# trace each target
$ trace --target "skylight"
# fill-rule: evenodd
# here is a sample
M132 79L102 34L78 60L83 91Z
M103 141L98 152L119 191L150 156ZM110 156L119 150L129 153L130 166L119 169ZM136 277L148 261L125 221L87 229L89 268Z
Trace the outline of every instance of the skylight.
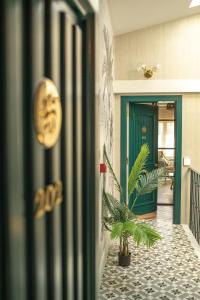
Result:
M192 0L189 7L191 7L189 8L195 7L200 5L200 0Z

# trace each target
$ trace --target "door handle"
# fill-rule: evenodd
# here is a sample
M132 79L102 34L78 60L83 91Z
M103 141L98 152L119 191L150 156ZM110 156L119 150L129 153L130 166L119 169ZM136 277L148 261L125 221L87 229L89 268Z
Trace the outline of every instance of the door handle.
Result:
M158 167L158 164L156 163L153 165L156 167Z

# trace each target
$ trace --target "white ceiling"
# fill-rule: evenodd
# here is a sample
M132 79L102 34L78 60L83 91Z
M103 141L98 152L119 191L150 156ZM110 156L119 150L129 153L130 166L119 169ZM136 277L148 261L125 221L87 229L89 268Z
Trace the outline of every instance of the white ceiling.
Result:
M162 23L177 19L191 15L200 13L200 6L192 8L189 7L191 0L106 0L108 1L111 17L114 33L116 35L125 33Z

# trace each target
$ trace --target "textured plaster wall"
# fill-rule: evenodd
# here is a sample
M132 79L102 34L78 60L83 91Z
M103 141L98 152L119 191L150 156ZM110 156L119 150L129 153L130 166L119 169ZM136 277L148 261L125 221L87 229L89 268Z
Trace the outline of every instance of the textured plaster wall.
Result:
M113 144L114 118L114 97L113 93L114 65L113 33L110 18L109 10L107 5L107 1L101 0L99 10L97 17L96 47L96 70L97 84L96 88L97 94L97 100L98 102L96 116L98 125L96 134L97 136L97 167L98 171L97 180L97 207L98 205L97 216L98 224L96 224L97 228L96 240L97 244L97 265L99 277L99 282L104 267L109 241L109 237L102 224L102 192L104 187L108 192L113 193L113 187L114 187L112 179L108 173L104 175L99 173L99 163L103 163L103 148L105 144L109 158L113 163L113 151L114 153Z
M116 65L116 80L126 80L143 79L142 73L138 73L136 69L138 65L144 63L148 65L158 63L162 66L155 78L158 79L200 79L200 61L199 57L200 49L200 39L198 38L200 35L200 14L193 16L171 22L158 25L126 34L120 35L115 37Z
M184 94L183 97L183 108L182 121L183 119L182 126L182 156L189 156L191 159L193 168L200 172L200 141L199 126L200 104L200 94ZM190 201L189 203L190 195L190 173L187 167L182 167L182 212L181 217L182 223L189 223L189 209Z

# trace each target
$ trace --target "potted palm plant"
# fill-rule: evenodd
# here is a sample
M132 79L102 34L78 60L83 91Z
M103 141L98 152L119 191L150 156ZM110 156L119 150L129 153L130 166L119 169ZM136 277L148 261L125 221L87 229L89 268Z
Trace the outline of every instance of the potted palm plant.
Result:
M119 239L119 252L118 256L119 265L123 266L127 266L130 264L131 254L129 250L129 239L132 237L138 247L141 243L149 247L153 246L161 237L157 231L146 222L138 220L137 216L134 213L134 206L137 200L140 196L154 191L158 186L158 180L165 172L164 168L156 169L149 172L145 169L145 167L149 154L149 148L147 144L143 144L141 149L131 170L128 180L128 194L129 198L134 193L134 200L131 204L127 202L123 193L122 188L114 172L111 164L106 152L106 149L104 145L104 156L110 172L114 180L116 189L119 191L121 198L121 202L104 190L103 193L103 199L107 212L104 216L104 224L106 228L111 231L111 239Z

